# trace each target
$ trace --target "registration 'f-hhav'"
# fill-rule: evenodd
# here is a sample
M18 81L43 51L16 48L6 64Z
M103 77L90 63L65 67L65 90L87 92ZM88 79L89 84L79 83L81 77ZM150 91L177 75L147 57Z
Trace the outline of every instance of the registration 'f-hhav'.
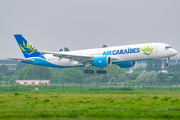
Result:
M129 68L135 66L136 62L137 61L142 60L159 59L164 58L166 62L165 61L165 66L168 66L168 59L173 56L177 55L177 51L170 46L170 45L163 43L149 43L130 45L119 46L102 48L90 49L73 51L65 52L55 52L43 51L39 51L31 44L20 34L18 34L14 35L14 36L25 58L21 59L17 58L9 58L15 60L20 60L20 62L30 64L43 66L60 68L79 67L88 67L82 72L92 74L94 73L94 71L90 69L91 66L100 67L100 69L96 71L97 74L105 74L108 72L104 70L103 71L103 67L108 67L112 65L113 64L115 64L122 68Z

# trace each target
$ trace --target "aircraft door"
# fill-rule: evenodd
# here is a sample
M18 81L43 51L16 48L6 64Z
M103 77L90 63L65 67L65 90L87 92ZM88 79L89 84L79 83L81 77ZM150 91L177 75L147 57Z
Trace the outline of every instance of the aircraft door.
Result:
M158 52L159 50L159 46L157 44L155 47L155 52Z

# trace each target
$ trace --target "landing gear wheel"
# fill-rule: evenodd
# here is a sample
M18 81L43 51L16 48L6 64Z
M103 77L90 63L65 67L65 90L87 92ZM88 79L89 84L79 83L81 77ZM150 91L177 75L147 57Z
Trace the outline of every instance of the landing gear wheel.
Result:
M89 70L89 74L93 74L94 72L94 70Z
M168 67L168 63L165 63L164 66Z
M89 71L87 70L82 71L85 73L89 73Z
M86 73L93 74L94 72L94 70L86 70L82 71L86 74Z
M103 70L102 69L102 74L107 74L107 71Z
M97 70L96 72L97 74L101 74L102 72L102 70Z
M96 73L99 74L107 74L107 71L105 70L97 70Z

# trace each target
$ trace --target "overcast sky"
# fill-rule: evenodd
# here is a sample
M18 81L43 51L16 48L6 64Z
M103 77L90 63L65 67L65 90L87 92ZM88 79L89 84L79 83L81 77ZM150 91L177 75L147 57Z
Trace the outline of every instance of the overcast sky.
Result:
M7 58L24 58L14 38L13 34L21 34L39 50L58 52L60 48L68 47L71 50L87 49L100 47L104 44L108 46L115 46L140 43L153 42L163 42L172 45L180 54L180 0L0 0L0 59Z

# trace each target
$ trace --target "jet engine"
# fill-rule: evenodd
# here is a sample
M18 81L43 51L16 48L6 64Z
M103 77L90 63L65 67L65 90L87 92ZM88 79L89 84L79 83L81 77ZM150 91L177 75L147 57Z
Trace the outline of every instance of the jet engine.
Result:
M97 57L93 59L93 65L96 67L106 67L111 66L112 62L111 57L107 56L102 56L104 57Z
M121 68L127 68L134 67L136 65L136 61L126 61L128 62L123 62L119 64L116 64Z

